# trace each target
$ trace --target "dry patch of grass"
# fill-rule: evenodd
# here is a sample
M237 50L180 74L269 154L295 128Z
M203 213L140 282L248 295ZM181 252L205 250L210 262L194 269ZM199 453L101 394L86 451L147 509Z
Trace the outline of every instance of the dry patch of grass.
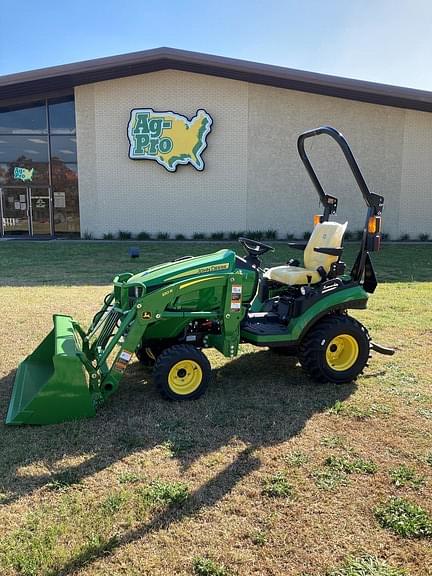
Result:
M230 362L214 352L208 352L216 377L207 394L194 403L165 403L155 391L150 371L132 362L118 391L93 419L44 427L0 427L0 575L5 576L175 576L231 574L265 576L403 576L431 576L429 524L432 498L432 404L430 359L432 352L432 282L409 282L407 275L427 270L427 254L416 250L379 265L382 274L393 281L379 286L367 310L353 314L369 328L375 340L399 348L393 358L374 355L364 375L354 384L340 386L312 384L292 360L244 345L240 356ZM19 273L19 260L9 255L7 278L15 280L15 287L0 287L2 357L0 361L0 411L5 416L16 365L51 328L51 314L62 311L87 324L110 286L103 285L113 273L129 267L129 262L116 262L117 248L103 248L89 286L83 281L94 262L76 244L45 267L42 245L34 244L41 253L40 269L33 272L29 260ZM402 518L406 526L416 526L422 537L405 538L391 527ZM61 284L74 274L79 285L40 285L55 276L55 266L59 267ZM165 259L155 246L155 259ZM26 280L19 286L20 272ZM376 259L386 257L386 249Z

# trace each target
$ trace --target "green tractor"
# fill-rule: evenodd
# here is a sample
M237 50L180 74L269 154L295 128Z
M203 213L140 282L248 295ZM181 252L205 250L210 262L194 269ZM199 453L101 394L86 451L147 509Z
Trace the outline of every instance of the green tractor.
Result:
M372 342L366 328L348 314L349 309L366 309L369 293L374 293L377 283L369 253L380 248L383 197L370 192L344 137L333 128L325 126L303 133L298 140L299 154L323 204L323 214L314 218L314 228L308 243L290 243L291 247L303 250L303 268L296 259L266 270L261 267L261 256L275 248L261 242L242 237L238 239L245 251L245 256L236 255L231 249L196 257L188 256L150 268L138 274L124 273L115 277L112 292L106 296L103 305L94 317L89 328L85 330L69 316L55 315L53 329L33 353L19 365L6 421L10 424L47 424L93 416L101 404L116 391L129 362L135 353L141 363L154 366L154 380L161 394L169 400L191 400L203 395L211 379L211 368L203 349L215 348L230 359L237 355L240 343L248 343L298 357L302 366L315 381L342 383L351 382L363 371L372 349L388 355L395 352ZM325 193L305 151L304 140L325 133L339 143L368 208L359 252L351 272L347 274L341 258L346 224L328 221L336 212L338 199Z

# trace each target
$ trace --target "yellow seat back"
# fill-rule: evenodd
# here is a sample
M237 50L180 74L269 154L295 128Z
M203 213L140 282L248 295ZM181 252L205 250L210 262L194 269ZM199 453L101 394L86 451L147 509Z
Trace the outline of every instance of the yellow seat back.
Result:
M343 237L348 223L342 224L334 222L323 222L315 225L312 234L304 251L304 268L311 270L317 270L321 265L328 274L332 263L337 261L339 257L316 252L315 253L314 248L338 248L342 247Z

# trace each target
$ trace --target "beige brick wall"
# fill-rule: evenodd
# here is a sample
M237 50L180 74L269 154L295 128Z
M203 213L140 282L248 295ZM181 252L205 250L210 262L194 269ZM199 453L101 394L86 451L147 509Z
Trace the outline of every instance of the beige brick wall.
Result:
M77 132L86 134L78 140L78 156L81 208L81 231L90 230L97 236L108 231L127 230L137 233L144 230L154 233L161 231L189 234L195 231L235 230L246 228L247 176L248 84L240 82L174 71L164 71L80 87L76 91ZM128 158L128 141L126 133L130 110L139 107L152 107L156 110L170 110L192 117L199 108L205 108L213 118L212 132L207 136L208 148L202 155L207 167L201 173L190 166L179 166L173 174L152 160L134 161ZM95 173L95 184L86 177L81 177L89 171ZM87 121L94 114L94 128L85 128Z
M77 121L77 141L78 163L79 191L80 221L81 235L87 230L90 231L94 228L91 221L98 214L99 206L97 179L96 163L98 159L96 145L95 120L95 94L94 85L88 85L83 89L77 90L75 96L75 102Z
M403 110L304 93L255 85L249 87L249 158L248 181L248 225L253 228L271 227L288 232L301 233L311 228L313 214L321 211L318 204L318 196L299 158L296 145L297 136L305 130L323 125L333 125L346 136L371 190L384 195L386 211L386 229L392 234L397 234L399 205L404 114ZM342 154L335 142L329 136L321 136L305 142L306 148L325 190L339 199L337 219L342 222L349 220L349 229L354 230L362 228L366 213L365 204Z
M401 233L407 233L414 237L421 232L432 233L432 114L412 111L406 111L406 117L403 143L404 151L402 166L402 191L400 199L400 227Z
M312 227L312 215L320 210L316 194L297 154L296 139L302 131L325 124L333 125L346 135L371 190L385 196L384 228L394 239L406 231L415 237L421 231L432 232L432 196L430 189L432 166L432 114L424 113L257 85L232 80L176 71L167 70L159 72L99 83L76 88L79 176L82 232L90 231L96 236L119 230L184 233L273 228L282 233L300 234ZM135 107L152 107L157 110L171 110L191 117L200 108L205 108L213 118L212 132L207 136L208 148L202 155L207 166L202 173L189 166L179 166L175 173L169 173L154 161L133 161L129 159L126 131L130 110ZM348 220L350 230L361 229L365 215L365 207L341 152L330 138L323 136L306 144L327 192L340 198L337 220Z

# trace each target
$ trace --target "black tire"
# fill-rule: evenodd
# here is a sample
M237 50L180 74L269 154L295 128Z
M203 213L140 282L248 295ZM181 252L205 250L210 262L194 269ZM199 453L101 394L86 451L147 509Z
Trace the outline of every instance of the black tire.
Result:
M164 350L157 358L154 369L154 381L160 393L165 399L182 401L195 399L201 396L206 390L211 380L211 367L207 358L204 353L190 345L179 344L170 347Z
M150 347L141 346L136 350L136 355L140 363L145 366L154 366L158 355L158 351Z
M303 339L299 351L299 358L303 368L317 382L347 383L355 380L362 372L368 361L370 349L370 339L367 329L358 321L348 316L342 315L335 315L326 317L313 326Z

